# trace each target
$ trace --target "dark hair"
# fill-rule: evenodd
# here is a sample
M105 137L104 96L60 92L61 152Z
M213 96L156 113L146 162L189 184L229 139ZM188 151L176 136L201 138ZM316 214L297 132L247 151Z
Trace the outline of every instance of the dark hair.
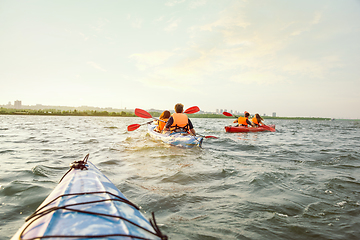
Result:
M260 116L257 112L255 115L255 116L258 121L259 122L263 120L262 116L261 118Z
M162 119L166 119L170 118L170 112L167 110L165 110L160 116L159 118Z
M178 102L175 106L175 108L174 108L176 113L182 113L183 111L183 106L184 108L183 104L179 103Z
M245 114L245 117L251 116L250 115L247 111Z

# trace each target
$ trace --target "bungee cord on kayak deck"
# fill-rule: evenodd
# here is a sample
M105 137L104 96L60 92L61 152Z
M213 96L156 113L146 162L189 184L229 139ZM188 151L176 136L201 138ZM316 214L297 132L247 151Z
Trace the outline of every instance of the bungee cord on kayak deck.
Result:
M71 208L71 207L90 204L94 204L109 201L121 202L129 205L137 210L141 209L128 200L110 192L106 191L95 191L93 192L72 193L60 195L50 201L40 208L38 209L25 220L26 222L30 221L22 230L19 236L19 240L31 240L35 239L58 238L93 238L116 237L116 236L123 237L128 237L136 239L141 239L145 240L150 239L144 237L127 234L111 234L89 235L52 235L38 236L30 238L23 238L24 233L32 223L44 216L50 213L60 210L64 210L81 213L87 214L107 217L120 219L125 221L153 235L158 237L162 240L166 240L169 238L165 235L163 235L156 223L155 216L154 212L152 212L152 219L148 219L155 233L126 218L121 216L114 215ZM116 198L108 198L99 200L82 202L60 206L44 209L56 201L57 199L71 196L90 195L94 195L96 194L107 194L112 196ZM89 157L88 153L83 160L77 161L70 164L70 169L63 176L60 181L61 182L68 173L74 169L87 170L87 161Z
M66 175L73 169L78 169L82 170L87 169L87 166L86 166L88 158L89 158L89 154L87 154L84 158L83 160L78 161L74 161L74 162L70 164L70 168L63 176L60 180L59 183L63 180Z
M132 203L128 200L116 195L106 191L101 191L99 192L92 192L78 193L74 193L61 195L57 197L39 209L36 210L33 214L26 218L26 222L32 218L33 218L44 213L46 214L44 210L44 212L39 211L42 209L46 207L58 199L63 197L72 196L84 195L91 194L108 194L117 197L118 199L111 198L109 199L105 199L94 201L84 202L66 205L64 206L63 207L66 207L80 205L95 203L109 201L117 201L122 202L128 204L132 206L138 210L141 210L136 205ZM46 212L52 209L56 209L55 208L51 208L46 210ZM63 208L61 207L57 207L58 209Z
M92 238L96 239L95 238L116 237L129 237L134 239L147 240L152 240L150 239L137 236L130 235L124 234L105 234L103 235L98 235L94 236L90 235L89 236L77 235L66 236L62 235L55 235L38 237L23 239L22 237L22 240L35 240L39 239L56 238L73 238L71 239L78 238L82 238L87 239ZM167 238L163 238L163 240L167 240Z
M23 238L22 236L25 231L33 222L47 214L54 211L61 210L65 210L82 213L108 217L121 219L158 237L163 240L168 240L167 236L162 234L159 228L156 224L155 216L152 211L152 215L153 219L149 219L151 224L154 229L155 233L150 231L147 229L123 217L114 215L94 212L75 209L69 208L71 206L81 205L94 203L108 201L116 201L116 199L106 199L103 200L88 202L73 204L60 207L55 207L48 209L44 211L31 216L31 218L35 218L23 229L19 237L19 240L27 240L47 238L69 238L73 237L82 238L97 238L115 236L123 236L130 237L138 239L149 239L143 237L125 234L93 235L54 235L38 236L34 238ZM27 221L31 219L27 219ZM39 216L36 218L34 217Z

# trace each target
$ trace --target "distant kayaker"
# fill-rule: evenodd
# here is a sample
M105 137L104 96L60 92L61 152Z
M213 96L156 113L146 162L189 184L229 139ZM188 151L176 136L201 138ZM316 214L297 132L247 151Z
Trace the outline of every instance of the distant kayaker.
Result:
M162 121L157 120L157 125L158 125L155 129L155 131L160 132L163 130L166 124L166 123L170 117L171 114L170 111L166 110L160 115L159 119L162 120L164 120ZM165 121L166 122L162 122L164 121Z
M193 127L193 125L189 118L188 118L186 114L183 113L183 104L179 103L175 105L175 112L169 119L166 124L164 129L165 131L180 132L189 132L194 135L196 135L196 133Z
M254 127L255 125L248 119L250 115L249 112L245 111L244 113L244 117L240 116L239 118L234 121L234 123L238 123L239 126L244 126L248 127L246 126L250 125Z
M261 121L264 121L262 117L260 117L260 116L257 112L253 118L252 119L253 124L254 122L255 127L259 127L260 126L265 124Z

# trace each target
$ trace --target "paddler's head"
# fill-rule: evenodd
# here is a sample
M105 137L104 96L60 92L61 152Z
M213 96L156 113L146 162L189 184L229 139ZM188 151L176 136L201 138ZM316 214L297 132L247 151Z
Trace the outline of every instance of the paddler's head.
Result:
M245 111L244 114L245 117L249 117L250 116L249 112Z
M177 103L174 108L175 112L178 113L182 113L183 111L183 109L184 105L180 103Z
M171 115L170 111L166 110L160 115L160 117L158 118L163 119L169 119Z
M263 120L263 118L257 113L256 112L255 116L259 122L259 120Z

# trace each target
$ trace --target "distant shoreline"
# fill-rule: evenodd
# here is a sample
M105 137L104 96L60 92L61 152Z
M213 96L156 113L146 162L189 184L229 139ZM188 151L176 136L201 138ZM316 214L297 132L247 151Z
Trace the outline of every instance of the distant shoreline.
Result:
M107 111L87 110L82 111L74 110L68 110L46 109L37 110L27 109L18 109L6 108L0 107L0 115L26 115L49 116L94 116L117 117L137 117L132 111L111 112ZM262 118L267 119L295 120L316 120L331 121L331 118L313 117L280 117L262 116ZM191 118L227 118L231 119L231 117L227 117L223 115L219 114L190 114ZM161 113L157 112L149 112L154 117L159 117ZM339 120L350 120L359 121L359 119L336 119Z
M49 116L102 116L123 117L135 117L135 114L131 112L124 112L126 111L116 112L103 111L91 110L79 111L75 109L76 110L69 110L47 109L34 110L30 109L17 109L5 108L1 107L0 110L0 115L35 115L40 116L44 115Z

